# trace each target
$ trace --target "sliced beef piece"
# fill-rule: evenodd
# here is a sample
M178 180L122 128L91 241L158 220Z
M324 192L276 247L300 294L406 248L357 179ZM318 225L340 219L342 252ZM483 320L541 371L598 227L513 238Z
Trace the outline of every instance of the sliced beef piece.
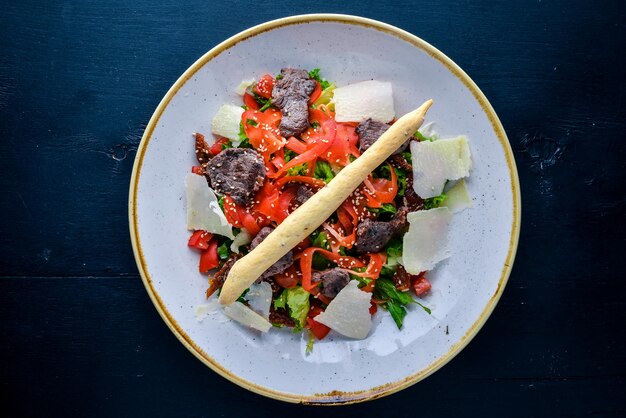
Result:
M346 271L339 268L335 268L327 270L312 273L312 279L314 282L321 281L323 286L321 292L325 296L329 298L333 298L347 285L350 280L350 276Z
M204 170L209 162L212 156L208 148L210 148L206 142L204 135L199 133L195 133L195 152L197 160L200 165Z
M213 188L220 194L228 194L238 205L245 205L249 203L253 197L255 192L258 191L263 184L265 176L265 168L263 159L255 150L247 148L229 148L222 151L210 160L206 169L206 173Z
M374 221L366 219L357 226L355 250L360 254L375 252L379 252L391 239L396 234L393 226L390 222Z
M292 202L295 203L296 207L301 205L314 195L314 194L309 187L305 186L300 186L297 190L294 198Z
M424 205L424 200L418 196L413 187L413 178L412 174L409 176L407 176L407 183L403 200L403 207L407 208L409 212L411 212L423 209Z
M291 250L271 266L263 273L259 279L260 280L270 277L283 272L289 267L293 264L293 253ZM255 249L274 229L270 227L263 227L259 232L252 241L250 249Z
M409 163L407 161L402 155L398 154L395 154L388 158L389 162L396 167L402 170L404 170L410 173L412 173L412 165Z
M356 129L356 132L359 137L359 149L362 153L372 146L374 142L376 142L381 135L389 129L390 125L372 120L373 119L367 119L359 124ZM398 149L393 154L397 154L405 150L409 143L409 139Z
M308 101L310 95L316 87L316 82L310 78L306 70L289 68L285 68L281 70L282 77L275 85L272 92L273 104L282 110L282 118L279 128L282 136L287 137L298 135L308 128Z
M409 211L404 207L400 207L391 221L373 221L367 218L357 226L355 250L360 254L378 252L384 248L393 237L405 232L408 225L406 216Z
M362 153L369 148L382 134L388 130L390 126L384 123L378 122L371 119L367 119L359 124L356 129L356 132L359 137L359 149Z

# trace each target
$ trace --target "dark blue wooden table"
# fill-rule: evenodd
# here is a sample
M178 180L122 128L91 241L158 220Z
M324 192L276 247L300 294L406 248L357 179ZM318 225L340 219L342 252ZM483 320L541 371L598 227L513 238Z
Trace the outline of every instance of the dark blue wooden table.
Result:
M290 1L255 2L101 1L21 1L3 1L0 10L0 233L0 393L3 416L302 416L496 416L626 416L626 258L624 242L626 236L625 7L624 1L442 2L428 1L374 2L344 1L341 6L311 2L302 6ZM374 402L324 410L284 404L245 391L204 367L181 345L162 322L144 290L133 259L127 224L127 193L134 155L147 121L167 89L192 62L218 42L254 24L287 15L315 12L355 13L399 26L437 46L469 73L491 101L509 135L520 172L523 207L522 232L515 266L502 300L483 330L458 357L430 378L402 392Z

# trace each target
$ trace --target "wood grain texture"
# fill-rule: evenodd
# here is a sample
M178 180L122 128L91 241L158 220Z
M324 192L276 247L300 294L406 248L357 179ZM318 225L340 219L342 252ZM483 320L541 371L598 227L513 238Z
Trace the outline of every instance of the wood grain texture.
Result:
M243 417L290 415L388 416L391 409L396 416L471 416L626 416L625 293L626 182L625 35L626 12L623 1L449 2L360 2L349 0L336 5L298 4L284 0L261 4L245 1L217 2L134 1L79 1L3 1L0 8L0 211L3 216L0 245L0 379L2 404L11 416L76 415L231 416L234 409ZM191 63L218 42L254 24L287 15L322 11L363 15L394 24L427 40L455 60L480 86L500 116L513 147L520 175L523 206L522 232L515 266L503 298L485 328L456 359L425 381L395 395L367 404L324 410L287 405L246 392L216 375L193 358L167 329L152 306L137 274L128 237L127 194L134 155L147 121L168 88Z

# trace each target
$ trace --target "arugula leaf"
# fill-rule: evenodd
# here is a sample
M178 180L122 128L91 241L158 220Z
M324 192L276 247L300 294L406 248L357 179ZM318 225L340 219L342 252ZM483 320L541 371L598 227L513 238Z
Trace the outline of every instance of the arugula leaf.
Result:
M397 210L392 204L388 203L384 203L380 208L369 208L368 206L368 210L373 213L378 214L389 213L394 214L398 211Z
M402 256L403 250L403 240L400 238L393 238L388 244L386 250L387 256L391 258L397 258Z
M268 99L259 110L261 112L265 111L267 109L273 105L273 101L272 99Z
M407 178L408 174L405 171L398 168L394 167L394 170L397 176L398 187L398 191L397 195L401 197L405 195L405 193L407 185Z
M218 203L223 212L224 212L224 196L220 196L218 199Z
M291 150L286 148L284 148L284 158L285 162L289 162L291 159L295 158L298 154Z
M375 294L378 290L378 299L386 300L390 300L400 304L401 305L406 305L415 301L408 292L402 292L398 291L392 281L388 279L377 279L375 287Z
M315 232L310 235L312 241L311 246L322 248L330 251L330 246L326 232ZM324 257L317 252L313 254L312 263L312 267L317 270L322 270L326 269L330 266L330 262Z
M286 309L287 297L287 293L285 289L274 301L273 304L274 304L274 308L277 309L281 308Z
M314 178L323 179L327 184L334 178L335 174L332 169L329 163L324 161L318 161L315 168L314 173Z
M246 119L246 123L249 125L256 127L258 124L258 122L254 120L250 119Z
M368 278L366 278L354 275L350 275L351 278L358 281L358 287L361 288L366 286L371 283L372 279Z
M398 328L398 329L402 329L403 321L407 313L406 309L401 305L393 301L389 301L382 306L387 309L392 317Z
M317 80L319 82L322 89L326 89L330 84L327 80L321 78L319 74L320 72L320 68L316 68L308 72L310 78Z
M412 162L412 155L410 151L403 151L405 152L401 152L401 156L405 159L407 163L411 164Z
M415 131L417 132L413 135L418 138L419 141L428 141L432 142L436 140L436 137L427 137L418 131Z
M231 140L229 140L226 142L221 144L221 146L222 150L230 148L233 148L233 145Z
M219 257L219 258L223 260L228 258L230 254L230 244L231 243L227 242L231 240L228 240L223 243L219 246L217 250Z
M430 315L431 313L431 309L425 306L419 302L417 301L414 302L416 303L426 312Z
M317 232L312 233L310 236L312 240L311 246L317 247L325 249L330 249L330 247L328 243L328 237L326 233L327 232Z
M313 332L312 333L309 329L308 334L308 340L305 352L307 355L311 353L313 350L314 344L314 340L315 340Z
M393 266L385 264L381 269L380 278L392 279L394 274L395 274L397 268L397 264Z
M306 164L307 163L303 163L288 169L287 172L288 176L302 176L307 174L308 168Z
M446 195L442 193L441 195L430 198L424 200L424 209L431 209L436 208L442 205L447 198L447 196Z
M252 148L250 144L249 143L249 139L246 134L244 128L243 123L240 122L240 131L238 135L240 143L238 147L239 148Z
M242 303L246 303L248 301L245 298L245 297L249 290L249 288L248 288L244 290L237 300L237 301ZM221 287L220 290L221 292Z

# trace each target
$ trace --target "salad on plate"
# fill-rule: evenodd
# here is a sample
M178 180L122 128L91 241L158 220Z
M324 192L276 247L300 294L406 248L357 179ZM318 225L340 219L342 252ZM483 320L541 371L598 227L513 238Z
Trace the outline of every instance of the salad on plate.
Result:
M417 131L360 182L347 198L336 202L336 210L312 231L307 229L303 239L291 248L276 248L281 256L238 296L237 300L224 306L223 311L228 317L258 331L267 332L273 327L285 327L308 333L311 348L315 339L322 340L331 330L350 338L365 339L371 332L373 315L380 311L390 314L398 328L402 328L408 304L417 304L430 314L430 310L422 298L432 289L426 273L450 255L447 237L453 214L472 206L464 178L469 176L472 164L468 138L464 136L441 138L430 124ZM257 80L244 81L235 89L242 98L241 103L224 103L212 119L212 136L195 133L196 163L186 177L187 228L193 231L187 245L199 253L199 272L210 275L206 298L217 298L234 264L252 252L273 251L262 247L254 251L269 235L301 206L298 221L307 217L307 201L329 185L349 164L358 164L359 158L382 137L396 121L391 82L371 80L339 87L322 78L319 70L284 68L275 76L266 73Z

